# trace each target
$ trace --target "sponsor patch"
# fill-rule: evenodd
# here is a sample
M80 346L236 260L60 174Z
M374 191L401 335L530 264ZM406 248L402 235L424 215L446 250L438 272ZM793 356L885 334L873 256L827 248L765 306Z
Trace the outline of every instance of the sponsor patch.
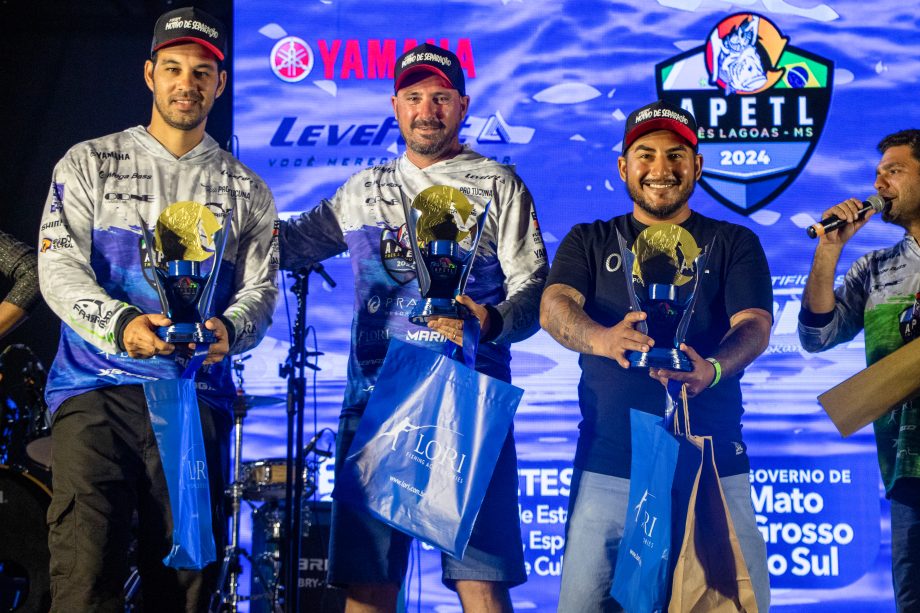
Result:
M406 225L405 223L398 228L385 227L381 232L380 245L381 260L387 273L399 284L404 285L415 278L416 273L413 253Z

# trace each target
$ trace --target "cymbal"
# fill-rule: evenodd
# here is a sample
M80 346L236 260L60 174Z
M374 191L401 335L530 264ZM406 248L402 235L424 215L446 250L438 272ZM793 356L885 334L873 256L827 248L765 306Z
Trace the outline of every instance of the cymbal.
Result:
M241 395L236 398L241 398L247 408L252 408L272 406L283 404L286 400L283 398L268 396L250 395Z

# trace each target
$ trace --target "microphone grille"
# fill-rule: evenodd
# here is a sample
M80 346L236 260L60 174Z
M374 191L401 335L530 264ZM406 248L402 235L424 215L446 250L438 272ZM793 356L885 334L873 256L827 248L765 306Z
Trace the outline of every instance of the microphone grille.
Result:
M884 198L877 194L868 197L866 202L871 205L873 210L879 212L883 211L886 205L886 202Z

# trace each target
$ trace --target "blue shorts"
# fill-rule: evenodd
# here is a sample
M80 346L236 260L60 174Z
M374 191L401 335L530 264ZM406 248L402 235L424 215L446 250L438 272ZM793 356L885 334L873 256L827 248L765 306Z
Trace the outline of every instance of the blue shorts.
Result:
M442 553L442 582L453 591L457 580L496 581L512 587L526 582L521 534L518 512L518 483L516 453L513 435L510 431L501 451L462 561ZM412 538L352 506L333 500L330 543L328 582L339 587L355 584L391 583L401 585L405 577ZM340 419L336 448L336 469L338 473L356 432L360 417L351 416Z

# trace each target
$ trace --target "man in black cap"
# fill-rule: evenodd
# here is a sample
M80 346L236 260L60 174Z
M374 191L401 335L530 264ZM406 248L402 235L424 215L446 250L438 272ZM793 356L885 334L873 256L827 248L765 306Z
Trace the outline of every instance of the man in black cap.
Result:
M55 167L40 233L39 276L43 297L63 322L59 350L47 379L46 396L53 418L53 496L48 513L52 611L123 611L133 513L137 515L137 561L145 611L200 611L206 609L219 570L214 562L201 571L172 569L162 563L172 546L173 523L164 473L142 386L147 381L178 378L190 360L188 345L166 343L156 332L172 323L162 313L153 279L166 260L199 260L204 273L214 267L215 231L233 214L212 299L214 316L203 324L216 335L203 366L194 372L208 470L213 528L218 553L224 540L223 487L228 461L231 404L235 395L228 355L256 346L269 325L276 294L277 251L273 231L277 214L268 186L205 133L206 116L226 86L225 58L227 34L222 22L196 8L180 8L158 19L143 76L154 97L150 123L75 145ZM149 262L139 226L142 221L155 231L163 262Z
M528 337L537 330L538 304L547 269L535 208L528 189L512 169L486 158L459 142L459 132L468 111L464 74L454 53L425 43L397 58L392 104L407 151L391 162L356 173L330 198L306 213L281 224L282 268L296 270L348 250L354 271L356 296L347 384L337 439L336 462L340 469L366 406L392 337L440 351L446 342L462 343L462 321L440 318L423 329L408 322L408 315L420 297L406 226L403 198L431 213L434 206L454 219L476 220L491 203L465 296L457 298L480 320L481 337L476 356L476 369L499 379L510 381L510 344ZM511 611L509 588L526 581L518 515L516 457L513 435L508 433L462 561L442 554L443 583L457 592L466 611ZM395 611L397 595L406 573L411 538L359 510L334 500L330 549L329 581L347 588L348 611ZM459 237L462 248L470 248L472 239Z
M690 113L659 100L633 112L627 119L619 172L633 203L632 213L574 227L558 247L541 304L541 325L562 345L580 353L579 401L582 414L569 506L559 612L618 611L621 606L609 595L627 511L631 457L630 408L662 415L667 401L661 384L673 379L687 385L692 433L712 436L721 481L761 611L767 611L770 598L765 543L755 524L748 479L749 464L741 434L742 410L740 380L744 369L767 347L772 321L772 286L766 259L756 235L747 228L709 218L690 210L689 200L702 171L702 156L697 153L697 127ZM656 368L631 370L627 352L648 352L656 342L635 327L649 315L631 310L626 277L634 272L623 267L618 233L641 261L636 245L649 241L667 258L677 286L691 279L694 258L704 247L708 254L686 340L680 347L689 358L693 369L687 373ZM655 232L661 223L675 224L666 232Z

